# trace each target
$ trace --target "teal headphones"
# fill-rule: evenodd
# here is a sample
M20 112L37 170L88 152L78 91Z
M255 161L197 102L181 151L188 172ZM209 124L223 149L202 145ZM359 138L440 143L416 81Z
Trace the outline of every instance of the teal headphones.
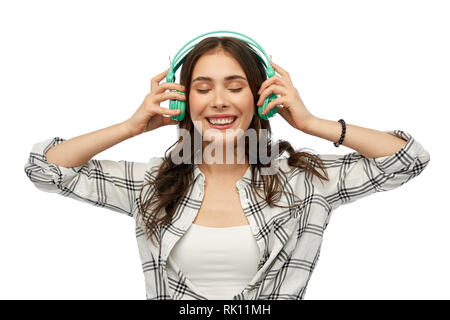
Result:
M239 33L231 31L216 31L203 34L186 43L176 54L173 60L170 64L170 68L165 81L169 83L174 83L175 74L178 69L185 60L187 52L193 48L195 44L188 48L183 53L179 54L184 48L194 41L209 34L222 33L230 33L239 35L250 40L249 41L235 37L257 48L261 52L262 52L267 62L264 61L259 54L257 55L259 59L265 66L266 75L270 78L276 74L270 63L270 59L262 48L258 43L249 37ZM269 111L266 115L261 114L268 104L278 96L272 93L271 95L266 98L263 105L258 108L258 114L260 118L267 120L278 112L278 107L276 106ZM171 99L169 106L170 109L180 109L181 113L176 116L172 116L173 120L181 121L184 119L186 110L186 105L185 101ZM180 93L185 94L177 90L174 90Z

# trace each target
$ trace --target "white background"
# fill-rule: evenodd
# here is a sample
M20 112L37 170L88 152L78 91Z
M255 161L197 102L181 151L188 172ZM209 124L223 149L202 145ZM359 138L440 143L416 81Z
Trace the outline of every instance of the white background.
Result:
M316 116L336 121L341 117L348 123L383 131L399 129L409 133L430 152L431 162L423 173L398 189L376 194L339 208L334 212L325 234L320 258L308 286L304 299L449 299L450 278L448 185L450 78L450 11L448 1L238 1L2 1L0 5L0 101L2 113L1 135L3 139L0 230L0 299L145 299L144 278L135 238L133 218L36 189L25 174L23 168L33 144L57 136L67 139L121 122L131 117L149 91L151 78L169 67L169 60L186 42L203 33L219 30L231 30L243 33L257 40L279 65L288 71L306 106ZM161 156L176 139L176 127L165 127L123 142L99 154L94 158L146 162L153 156ZM279 115L270 119L275 137L287 139L297 148L308 147L319 153L345 154L354 151L344 146L337 148L329 141L305 134L292 128Z

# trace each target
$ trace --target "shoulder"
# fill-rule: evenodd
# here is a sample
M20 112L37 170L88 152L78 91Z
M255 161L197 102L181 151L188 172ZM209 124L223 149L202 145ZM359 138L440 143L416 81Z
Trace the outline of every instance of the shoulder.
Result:
M156 179L156 173L161 165L162 163L164 158L162 157L153 157L151 158L150 158L147 164L145 172L145 180L153 180L155 177Z
M162 163L164 158L162 157L151 157L148 164L148 170L151 170L153 168L159 168Z
M277 159L278 163L278 167L285 173L287 173L293 171L295 171L298 175L299 169L301 172L302 170L296 166L293 166L289 164L289 158L285 157Z
M277 163L279 168L280 169L284 172L287 172L291 170L296 167L293 167L288 164L288 158L285 157L277 159Z
M304 171L297 167L289 165L288 160L290 160L286 157L282 157L284 158L279 158L275 161L278 167L278 174L288 181L298 177L303 172L301 171Z
M294 166L289 164L289 158L286 157L278 159L278 171L281 176L288 181L292 182L296 181L303 184L305 180L313 180L314 176L311 170L306 170L306 165L304 164L301 166ZM309 165L313 166L317 170L320 172L319 168L315 162L305 156L305 161L309 162ZM321 155L314 153L311 154L318 156L322 159Z

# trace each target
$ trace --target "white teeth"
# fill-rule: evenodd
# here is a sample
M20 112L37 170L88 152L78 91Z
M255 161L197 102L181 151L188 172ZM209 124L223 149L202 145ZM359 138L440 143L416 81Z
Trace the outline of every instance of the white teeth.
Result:
M234 121L234 117L233 119L208 119L209 122L213 124L229 124L233 122Z

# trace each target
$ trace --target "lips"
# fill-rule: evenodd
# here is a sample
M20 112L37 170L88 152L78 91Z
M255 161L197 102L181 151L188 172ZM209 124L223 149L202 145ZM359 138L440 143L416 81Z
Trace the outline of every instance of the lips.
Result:
M231 120L233 121L238 117L234 116L226 116L228 117L220 116L216 116L212 117L206 117L206 118L209 122L210 120L216 122L224 122L226 123L230 121Z
M221 116L216 115L216 116L205 117L210 127L220 129L226 129L232 127L236 121L237 117L238 116L231 116L219 115ZM213 123L209 121L212 120L216 122L217 123ZM231 119L232 121L233 122L229 123L228 123ZM223 121L223 123L219 122Z

